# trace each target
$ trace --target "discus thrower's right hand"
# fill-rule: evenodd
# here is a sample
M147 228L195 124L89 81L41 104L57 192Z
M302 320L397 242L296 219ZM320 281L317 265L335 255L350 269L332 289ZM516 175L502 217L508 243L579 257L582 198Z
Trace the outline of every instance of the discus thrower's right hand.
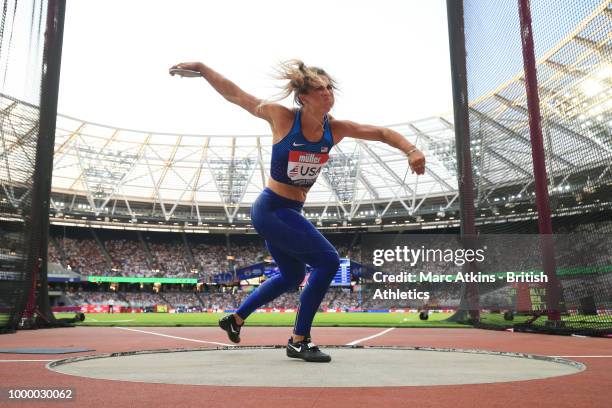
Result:
M409 165L412 171L412 173L416 173L418 175L423 175L425 172L425 157L423 153L419 150L415 149L408 155Z

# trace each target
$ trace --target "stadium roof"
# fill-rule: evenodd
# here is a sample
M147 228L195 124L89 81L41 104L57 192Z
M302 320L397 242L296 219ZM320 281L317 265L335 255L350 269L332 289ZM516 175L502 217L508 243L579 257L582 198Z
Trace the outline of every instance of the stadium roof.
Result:
M230 219L239 206L249 206L265 186L272 147L270 135L237 136L227 135L179 135L142 132L106 127L59 115L57 124L53 187L54 192L76 193L86 195L92 208L103 209L112 199L156 202L170 214L175 204L191 204L224 206ZM452 124L446 118L438 117L390 126L425 150L436 149L437 154L429 159L427 172L423 177L409 173L407 160L402 153L384 144L346 139L334 147L328 164L308 196L308 204L340 206L349 212L363 202L387 202L399 199L418 199L433 195L454 196L457 190L454 161L445 156L446 151L450 152L454 136Z

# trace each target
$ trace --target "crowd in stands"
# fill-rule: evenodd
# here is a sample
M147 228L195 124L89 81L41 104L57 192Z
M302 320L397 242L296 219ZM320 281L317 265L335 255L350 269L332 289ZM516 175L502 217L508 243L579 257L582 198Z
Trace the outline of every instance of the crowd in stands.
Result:
M206 280L216 274L229 271L232 263L227 256L232 255L235 269L271 259L263 241L255 237L242 237L236 242L231 242L229 251L224 236L209 240L150 240L146 243L141 239L100 239L64 237L52 237L49 243L49 260L84 275L95 275L141 277L196 278ZM107 292L79 292L71 295L73 304L105 304L111 299L118 305L136 307L151 307L158 304L167 304L172 307L216 309L236 309L248 294L249 287L207 292L168 292L164 290L161 294L142 292ZM612 259L612 246L606 233L612 229L610 221L596 224L580 225L567 230L568 239L556 239L557 263L560 268L595 265L609 266ZM533 270L542 266L538 235L502 236L491 238L498 241L487 246L486 261L478 265L479 271L486 272ZM397 307L425 307L428 303L441 307L458 307L462 284L435 285L430 285L431 301L391 302L379 302L348 289L332 288L325 296L321 307L345 309L356 308L386 308L393 304ZM598 304L606 303L600 295L609 296L609 291L602 291L592 278L584 279L563 279L566 298L578 299L593 296ZM511 286L500 280L498 285L481 286L481 305L510 307L512 301ZM361 262L361 246L349 237L330 239L342 257ZM415 271L439 274L457 273L463 269L449 261L433 261L417 265ZM285 293L266 306L273 308L295 308L299 303L300 291ZM454 248L449 240L437 238L426 246L435 249ZM601 286L610 288L609 275L605 275Z
M214 275L248 266L271 259L263 241L257 237L242 239L227 246L224 236L208 242L191 241L186 243L173 236L161 237L146 241L133 236L129 239L117 237L103 236L99 240L85 237L52 236L49 242L48 250L49 262L57 263L82 275L144 277L185 278L198 278L206 281ZM335 244L341 257L359 261L361 257L360 245L350 246L346 241L336 240Z
M350 245L344 244L335 245L340 257L343 258L348 258L354 261L361 263L361 248L359 244L354 244L351 249Z
M56 239L60 249L56 248L51 250L58 261L67 268L82 274L95 275L102 274L109 269L109 265L95 240L91 239L77 239L63 237ZM49 248L54 246L50 239Z
M256 263L264 261L264 260L269 254L264 244L254 243L249 243L236 246L236 250L232 252L235 258L234 262L237 268L240 268L252 265Z
M168 278L187 278L192 277L193 274L189 265L187 254L183 244L179 243L149 243L150 252L154 260L155 267L160 270L160 276Z
M227 271L228 269L227 251L225 245L219 245L197 244L191 249L196 262L195 267L199 267L203 278L206 278L220 272Z
M186 291L165 291L160 293L148 292L83 291L64 292L69 305L108 305L111 298L115 306L130 307L151 307L162 304L174 308L183 308L192 309L199 308L220 310L231 309L237 309L250 292L228 288L225 292L221 291L200 292ZM323 308L349 309L358 307L358 294L351 292L350 288L331 288L324 297L321 306ZM296 291L284 294L263 307L282 309L296 309L299 305L299 298L302 292Z
M612 275L608 274L600 274L594 277L592 276L581 277L579 276L561 280L565 302L565 306L569 309L579 309L581 306L581 301L591 298L598 309L607 310L612 310Z
M203 293L200 296L204 304L205 308L210 309L235 309L239 307L241 303L246 297L249 294L245 291L237 291L234 293L213 292Z
M161 297L158 293L146 292L127 292L105 291L72 291L68 292L64 292L69 304L81 306L86 305L108 305L111 300L115 306L130 307L152 307L156 305L164 305L173 306L171 300L178 301L180 297L171 296L169 300L166 296ZM189 297L189 293L179 294L185 298ZM192 304L191 301L186 303ZM182 305L182 301L179 303Z
M169 305L176 308L181 307L190 308L201 307L202 305L195 292L163 292L162 295Z
M70 304L79 306L88 304L93 305L106 305L112 299L117 306L121 304L127 307L127 303L120 297L118 293L113 291L101 292L93 292L75 291L73 292L66 292L64 293L68 300Z
M134 307L152 307L158 304L165 304L164 300L156 293L141 292L135 293L127 292L122 294L126 302L125 306Z
M24 240L23 235L19 233L11 232L5 230L0 227L0 254L10 256L22 256L25 251L23 239Z
M133 240L109 240L104 242L105 248L112 260L112 269L104 275L111 276L124 276L147 277L160 277L164 275L151 264L146 252L139 241Z
M65 266L62 261L62 257L56 245L51 242L49 242L48 249L48 262L53 263L61 264Z
M612 221L603 221L596 224L591 224L579 225L568 231L572 235L559 235L555 236L555 244L558 254L558 259L557 264L561 267L592 266L607 266L612 264L612 231Z

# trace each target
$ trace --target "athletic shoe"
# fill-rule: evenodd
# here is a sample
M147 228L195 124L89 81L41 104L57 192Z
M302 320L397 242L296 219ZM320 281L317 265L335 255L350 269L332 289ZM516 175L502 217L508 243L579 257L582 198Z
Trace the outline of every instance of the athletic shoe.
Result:
M232 342L236 343L240 343L240 335L241 325L238 325L233 314L230 314L220 319L218 323L220 328L227 332L229 338Z
M311 340L310 338L306 338L301 341L296 343L292 342L292 338L289 338L286 351L288 357L293 358L299 358L304 360L308 362L331 362L331 356L322 352Z

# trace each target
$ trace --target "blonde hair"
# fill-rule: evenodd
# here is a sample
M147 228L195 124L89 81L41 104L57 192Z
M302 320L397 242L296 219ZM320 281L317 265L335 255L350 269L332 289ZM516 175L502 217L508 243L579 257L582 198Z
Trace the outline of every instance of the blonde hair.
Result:
M292 94L296 105L301 106L304 105L298 96L305 93L312 87L324 86L326 83L325 79L327 79L334 90L338 89L335 81L326 71L321 68L312 66L306 66L303 61L296 59L281 62L276 69L275 79L288 81L282 86L280 94L270 100L264 102L275 102L286 98Z

